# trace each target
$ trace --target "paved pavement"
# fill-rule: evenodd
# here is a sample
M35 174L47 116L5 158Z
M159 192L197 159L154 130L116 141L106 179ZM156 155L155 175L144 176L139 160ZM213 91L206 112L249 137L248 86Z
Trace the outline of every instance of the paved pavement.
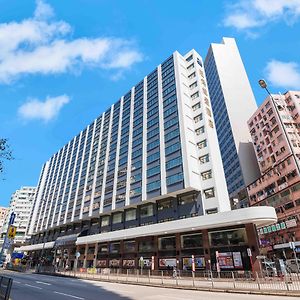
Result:
M178 300L182 299L187 300L205 300L209 299L216 300L283 300L281 296L267 296L259 295L237 294L221 293L185 290L181 290L165 288L140 286L135 285L90 281L78 279L58 277L44 275L25 273L20 273L8 271L2 271L1 273L14 279L12 288L11 297L12 300L72 300L93 300L97 299L110 300ZM294 300L297 298L291 297L284 297L284 300Z

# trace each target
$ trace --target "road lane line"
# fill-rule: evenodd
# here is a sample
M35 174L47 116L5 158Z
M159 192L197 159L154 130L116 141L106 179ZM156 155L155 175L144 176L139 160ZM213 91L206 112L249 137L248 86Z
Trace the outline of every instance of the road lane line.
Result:
M37 287L29 284L24 284L27 286L38 289L43 289L41 287Z
M66 296L72 297L72 298L84 300L86 298L79 297L72 295L59 292L55 291L54 292L54 293Z
M15 283L16 283L20 284L21 282L14 280L12 281Z
M52 285L52 284L40 281L36 281L36 283L47 285Z

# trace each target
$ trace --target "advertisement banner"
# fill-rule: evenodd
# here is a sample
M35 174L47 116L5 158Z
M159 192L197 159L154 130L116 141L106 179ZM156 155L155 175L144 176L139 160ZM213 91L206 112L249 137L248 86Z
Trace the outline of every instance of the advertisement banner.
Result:
M221 269L227 269L234 268L233 260L231 252L223 252L225 253L219 252L219 256L218 259L219 265Z
M159 267L176 267L176 258L168 258L166 259L159 259Z
M107 266L107 260L98 260L96 264L97 267L100 268L106 268Z
M238 269L242 269L243 267L242 259L241 254L240 252L232 252L233 259L234 265L234 267Z
M205 268L205 261L204 257L195 257L194 260L195 264L195 268L197 269L201 268ZM186 257L182 259L183 264L183 268L186 269L191 269L192 267L192 258L190 257Z
M118 259L111 259L109 262L109 267L119 267L120 265L120 260Z

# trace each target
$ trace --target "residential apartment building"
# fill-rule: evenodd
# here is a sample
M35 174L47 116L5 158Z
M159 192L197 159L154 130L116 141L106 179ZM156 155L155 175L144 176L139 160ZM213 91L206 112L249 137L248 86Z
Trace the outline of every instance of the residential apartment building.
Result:
M268 205L275 208L278 216L278 223L271 226L267 226L259 229L260 240L265 252L271 254L275 253L284 258L291 258L293 254L290 248L289 242L295 242L296 250L300 251L300 172L299 168L300 148L300 91L289 91L282 95L277 94L267 97L250 119L248 123L261 173L260 177L248 186L248 190L251 206L263 206Z
M224 38L220 44L212 43L209 49L205 61L205 68L213 113L214 115L218 138L223 164L229 196L233 208L245 207L249 205L246 188L247 185L259 177L259 171L247 125L247 122L257 108L256 102L237 46L234 38Z
M8 208L4 207L0 207L0 233L1 231L5 221L8 210Z
M202 59L196 51L192 50L183 56L176 52L160 65L49 159L43 166L38 186L30 229L33 236L31 244L20 248L24 251L28 251L36 263L46 252L48 259L54 251L53 261L59 266L82 267L137 267L139 257L143 256L146 266L154 265L156 270L173 266L190 268L190 258L193 253L198 259L197 268L209 268L209 264L216 265L216 249L221 250L228 255L238 257L239 264L224 267L250 269L250 263L247 253L247 247L258 253L255 225L270 224L277 219L273 208L249 208L238 211L231 211L215 126ZM76 253L80 253L78 261L74 258Z
M35 197L36 187L25 186L18 190L17 190L12 194L9 206L7 212L5 221L1 231L1 237L4 238L8 227L8 223L12 212L16 213L15 219L13 225L17 227L16 235L14 241L15 246L25 243L24 242L31 237L28 233L30 220L30 216L34 201Z

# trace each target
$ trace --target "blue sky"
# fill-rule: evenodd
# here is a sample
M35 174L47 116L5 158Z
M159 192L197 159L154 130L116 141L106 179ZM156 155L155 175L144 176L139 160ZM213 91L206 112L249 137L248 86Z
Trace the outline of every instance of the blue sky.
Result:
M266 95L257 85L257 80L262 77L267 78L271 92L284 92L289 89L300 89L300 0L250 0L246 1L192 0L183 1L165 0L131 0L125 1L103 0L66 0L38 1L0 0L1 13L0 20L0 137L8 137L15 159L5 164L5 172L0 177L0 205L7 205L13 192L22 186L29 185L37 185L39 174L43 163L74 136L172 53L176 50L183 54L194 47L204 58L211 42L219 43L223 36L236 38L257 102L261 103Z

